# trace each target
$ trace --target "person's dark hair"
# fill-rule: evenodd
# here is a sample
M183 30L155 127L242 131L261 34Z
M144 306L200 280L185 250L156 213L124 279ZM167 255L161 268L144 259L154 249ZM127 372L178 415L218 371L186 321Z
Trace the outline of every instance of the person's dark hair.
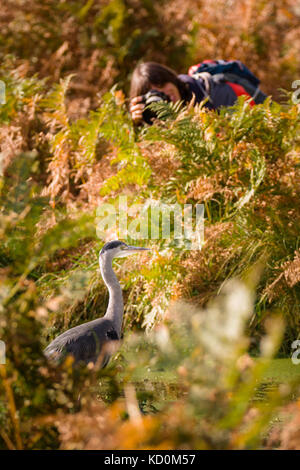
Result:
M191 99L191 94L187 85L178 78L176 72L170 68L154 62L146 62L138 65L134 70L131 81L130 94L130 99L140 95L144 95L146 93L154 86L162 87L169 82L175 85L178 89L182 100L186 102Z

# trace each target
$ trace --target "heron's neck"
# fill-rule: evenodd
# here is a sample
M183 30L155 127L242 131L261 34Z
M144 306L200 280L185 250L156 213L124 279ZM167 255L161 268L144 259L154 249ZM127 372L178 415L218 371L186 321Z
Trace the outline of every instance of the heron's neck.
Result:
M113 323L116 330L119 336L121 332L123 317L123 303L122 290L118 280L113 270L112 265L112 260L108 257L100 258L100 269L104 282L108 288L109 294L109 301L107 310L104 318L110 319Z

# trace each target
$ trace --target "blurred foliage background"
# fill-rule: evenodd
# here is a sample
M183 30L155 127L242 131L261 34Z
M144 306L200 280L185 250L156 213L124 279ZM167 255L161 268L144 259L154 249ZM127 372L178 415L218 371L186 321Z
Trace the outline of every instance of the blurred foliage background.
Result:
M300 334L299 167L299 106L292 101L292 83L300 78L300 9L296 1L162 1L132 0L92 1L7 1L0 8L0 78L6 84L6 103L0 106L0 338L6 342L6 365L0 365L0 448L53 449L214 449L299 448L299 368L290 361L291 344ZM152 197L167 203L202 203L205 207L205 243L201 251L186 251L162 241L151 241L152 254L114 264L123 287L125 303L124 344L106 370L74 370L68 359L59 370L46 363L42 351L48 341L64 330L104 314L108 296L98 273L97 255L103 243L96 235L96 208L103 202L115 203L125 193L130 203L144 204ZM133 67L141 60L157 60L182 73L191 65L207 58L240 59L260 77L263 90L274 98L252 108L241 98L235 106L215 114L200 107L181 109L164 103L159 110L163 119L150 128L134 130L128 113L126 96Z
M1 27L0 42L1 55L11 54L16 58L23 74L30 73L56 81L64 74L76 73L76 79L72 85L72 91L92 99L97 91L107 90L117 81L126 92L133 67L141 60L155 60L169 65L180 73L184 73L190 65L208 58L239 59L247 64L262 80L265 91L277 98L279 88L290 89L291 82L299 73L300 64L299 53L299 3L295 0L272 1L258 0L234 0L200 1L188 0L184 3L177 0L150 1L146 0L113 0L67 1L9 0L1 4L0 23Z

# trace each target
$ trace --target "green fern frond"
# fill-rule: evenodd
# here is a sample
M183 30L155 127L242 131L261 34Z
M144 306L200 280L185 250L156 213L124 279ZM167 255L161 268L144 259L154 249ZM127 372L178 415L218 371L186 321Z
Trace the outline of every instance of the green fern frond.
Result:
M69 123L65 100L67 92L69 88L69 85L75 74L71 74L64 79L61 79L59 84L55 84L54 88L42 102L41 104L45 110L45 116L48 122L53 123L60 128L68 129Z

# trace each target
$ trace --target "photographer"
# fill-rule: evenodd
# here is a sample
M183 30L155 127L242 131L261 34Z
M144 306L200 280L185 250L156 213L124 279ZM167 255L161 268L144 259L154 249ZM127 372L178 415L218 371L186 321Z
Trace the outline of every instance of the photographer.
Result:
M172 69L154 62L148 62L139 64L135 69L132 76L130 92L130 113L135 124L140 124L143 120L151 125L151 120L145 117L145 106L151 102L161 100L171 101L174 103L180 100L186 104L190 102L194 95L195 103L199 103L207 98L205 105L208 109L217 109L222 106L230 106L234 104L238 96L242 94L252 98L250 105L263 101L266 96L259 90L258 85L254 86L250 83L253 77L254 83L259 81L245 66L238 61L206 61L206 62L190 68L189 75L185 74L177 75ZM201 66L201 70L207 68L211 73L197 73L197 67ZM155 90L161 93L154 93L158 97L153 99L153 91L150 90ZM253 94L246 90L249 84L248 90L253 91ZM226 72L224 73L219 73L220 70ZM212 71L217 74L212 75Z

